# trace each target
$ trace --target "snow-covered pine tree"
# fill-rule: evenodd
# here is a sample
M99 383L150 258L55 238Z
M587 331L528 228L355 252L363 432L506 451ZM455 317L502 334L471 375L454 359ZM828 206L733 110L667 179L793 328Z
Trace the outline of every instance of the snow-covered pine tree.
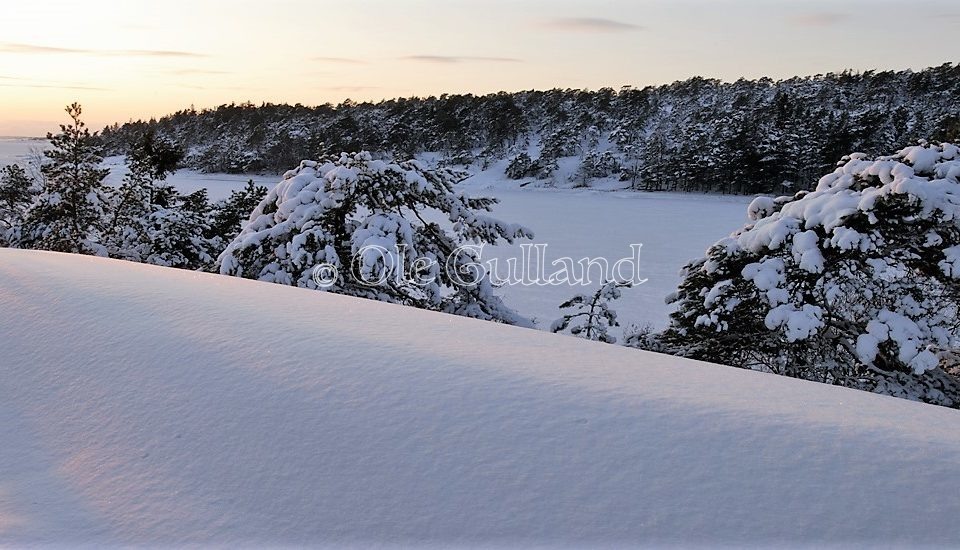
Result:
M266 187L257 185L250 179L242 190L234 190L227 199L219 201L213 205L211 228L212 234L219 237L226 243L231 242L240 232L243 223L249 219L250 215L265 197L268 191Z
M960 148L946 144L909 147L893 155L872 160L859 153L845 158L834 172L820 179L815 191L776 199L758 198L749 207L750 224L711 247L705 257L686 266L678 293L669 299L678 307L662 340L669 350L680 355L960 408L960 381L949 372L956 372L960 339Z
M522 179L534 174L537 168L536 164L526 152L522 152L510 160L505 170L505 175L511 179Z
M665 348L661 340L662 332L656 329L649 323L638 325L634 324L624 329L622 346L660 353L668 353L671 351Z
M504 223L485 214L497 201L491 198L469 198L453 189L461 174L448 169L430 169L416 161L394 163L374 159L370 153L363 152L302 163L271 190L254 211L240 233L219 257L220 273L340 293L513 324L530 325L529 321L507 308L495 294L489 280L476 272L477 250L463 249L461 245L486 244L532 237L532 231L520 225ZM317 285L313 269L323 263L337 267L340 276L330 285ZM424 258L432 262L417 263Z
M26 171L19 165L13 164L0 169L0 246L13 246L19 241L23 218L33 199L32 182Z
M107 250L102 241L109 202L103 180L110 171L100 167L102 160L96 132L91 134L80 118L82 112L80 104L74 103L65 108L73 123L60 126L61 133L46 135L52 147L44 153L47 161L42 167L43 187L38 199L27 212L20 245L29 248L107 256Z
M188 195L183 195L173 192L165 202L171 206L152 208L144 223L149 245L149 253L142 259L146 263L177 268L208 271L213 270L218 252L223 249L223 240L217 236L210 237L211 229L210 223L211 211L206 189L201 189Z
M592 179L609 177L614 174L620 174L622 171L622 163L612 151L605 151L601 152L594 150L590 150L584 154L576 171L571 176L571 181L575 183L577 187L588 187Z
M609 328L619 326L616 311L610 308L610 302L621 298L621 288L628 288L632 286L630 282L606 281L593 295L578 294L560 305L559 308L572 310L552 323L550 330L555 333L564 332L589 340L611 343L616 343L616 338L609 334Z
M148 219L155 210L171 207L177 194L173 188L163 183L168 173L172 173L176 168L176 158L168 163L166 154L158 155L151 154L156 149L167 149L161 145L154 145L155 135L151 130L137 137L130 146L126 159L128 170L121 184L113 193L112 217L107 236L109 254L114 257L143 263L152 252L151 240L147 229Z
M113 215L107 239L109 252L112 257L151 264L188 269L210 268L221 244L220 240L212 241L205 236L211 231L208 219L210 209L205 190L186 197L182 196L171 186L165 183L167 175L175 171L183 153L170 142L148 131L133 143L127 156L128 172L114 195Z

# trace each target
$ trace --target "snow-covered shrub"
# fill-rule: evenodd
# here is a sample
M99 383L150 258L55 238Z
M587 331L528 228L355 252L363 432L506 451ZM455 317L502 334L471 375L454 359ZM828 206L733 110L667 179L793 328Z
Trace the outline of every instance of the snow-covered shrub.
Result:
M210 207L205 188L188 195L176 194L170 207L153 209L145 221L144 227L149 244L149 253L143 257L142 261L149 264L186 269L210 271L214 266L217 255L223 247L224 241L217 235L210 236Z
M894 155L871 159L859 153L843 159L836 171L822 178L813 192L777 199L758 198L749 207L750 224L709 248L706 257L686 266L678 293L669 299L678 306L663 340L675 351L682 355L960 408L960 381L948 373L956 371L960 332L960 150L953 144L910 146Z
M536 171L537 165L527 153L523 152L512 158L509 162L505 170L505 175L511 179L521 179L533 175Z
M587 186L592 179L609 177L614 174L620 174L621 170L621 162L613 152L609 151L600 152L598 151L590 151L583 157L577 170L571 176L571 180L578 183L583 186Z
M335 156L319 162L303 161L298 169L288 172L255 209L247 223L218 259L221 273L272 282L324 290L479 318L525 325L531 324L501 303L487 276L477 277L478 249L463 249L461 245L490 243L532 237L532 232L521 225L503 223L485 214L497 199L465 197L452 188L462 175L449 169L432 170L417 161L394 163L374 159L368 152ZM315 267L323 265L335 267L339 276L327 284L328 271L324 271L321 285L316 281Z
M539 179L549 179L557 168L556 160L540 158L535 160L530 157L527 153L524 152L517 155L510 160L505 170L505 175L511 179L522 179L527 177L531 177Z
M661 339L661 333L649 324L636 325L635 324L627 327L624 331L622 346L661 353L667 353L671 350L665 348Z
M439 165L443 167L452 166L469 166L477 161L477 157L469 150L460 150L445 157L440 160Z
M607 281L593 295L578 294L560 305L560 309L567 309L572 310L552 323L550 330L555 333L564 332L589 340L611 343L616 343L616 338L609 334L609 328L619 326L616 311L610 308L610 302L621 298L621 288L629 288L632 284L628 282Z

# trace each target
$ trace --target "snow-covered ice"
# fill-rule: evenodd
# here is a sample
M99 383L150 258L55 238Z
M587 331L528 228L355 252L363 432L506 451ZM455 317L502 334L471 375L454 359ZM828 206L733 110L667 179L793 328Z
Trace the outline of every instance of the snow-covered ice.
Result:
M547 261L566 256L575 259L604 257L612 264L619 259L631 257L631 244L642 244L639 255L639 276L647 282L622 291L622 297L613 304L622 326L650 324L658 328L666 325L670 308L664 301L666 296L675 291L680 280L679 271L690 260L700 256L708 246L744 223L750 198L673 193L611 192L587 190L516 189L495 187L480 189L467 187L470 193L498 197L502 202L495 206L493 214L502 220L523 223L535 232L534 242L548 244ZM546 329L560 315L558 305L576 294L596 292L601 283L598 279L593 286L505 286L498 291L506 304L523 314L535 317L539 327ZM484 258L500 258L521 257L521 242L511 245L501 245L485 250ZM620 331L612 331L619 339Z
M0 167L10 164L17 163L25 165L32 155L34 151L41 151L49 147L49 143L45 139L37 138L5 137L0 137Z
M0 249L0 545L358 545L731 545L952 546L960 537L960 412L852 390L663 356L579 339L284 286L91 257Z

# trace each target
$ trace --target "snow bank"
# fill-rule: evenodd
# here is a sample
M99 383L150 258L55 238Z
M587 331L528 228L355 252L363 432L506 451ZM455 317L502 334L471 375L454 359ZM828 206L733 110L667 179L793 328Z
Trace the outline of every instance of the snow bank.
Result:
M743 370L703 364L565 337L301 289L104 259L0 249L0 544L357 544L612 545L657 544L956 544L960 529L960 413L953 410Z

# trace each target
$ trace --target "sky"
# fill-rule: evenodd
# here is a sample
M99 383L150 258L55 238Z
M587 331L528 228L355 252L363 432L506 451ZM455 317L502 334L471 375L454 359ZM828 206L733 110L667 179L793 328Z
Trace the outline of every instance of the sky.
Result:
M65 120L64 106L78 100L91 127L159 116L193 105L198 108L243 101L306 104L412 96L559 88L641 87L701 76L730 80L761 77L784 78L852 69L917 69L960 60L960 3L955 0L361 0L338 1L316 0L0 0L7 7L0 18L0 135L43 135Z

